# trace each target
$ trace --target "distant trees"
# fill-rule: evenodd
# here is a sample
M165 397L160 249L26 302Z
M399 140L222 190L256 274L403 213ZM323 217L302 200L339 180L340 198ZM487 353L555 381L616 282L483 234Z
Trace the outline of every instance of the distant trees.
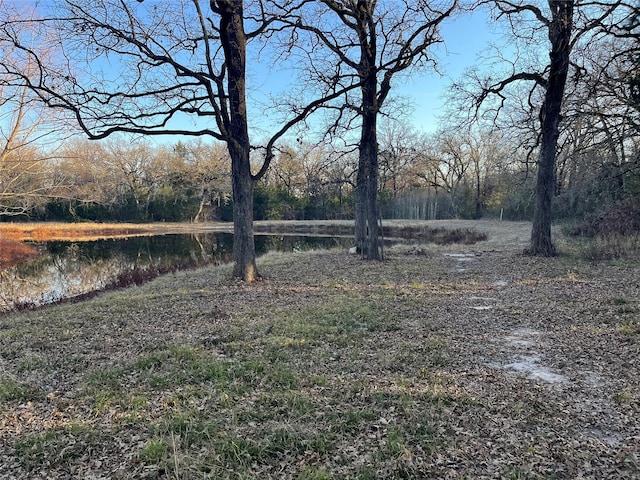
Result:
M178 221L231 220L231 179L229 168L228 154L222 144L206 144L197 139L172 145L155 145L142 139L132 143L126 138L112 137L108 141L96 142L77 140L66 143L59 153L59 158L47 167L50 174L64 181L64 189L58 188L59 194L42 206L41 218L64 220L87 219L97 221L113 220L134 222L149 221Z
M353 154L333 150L329 147L301 142L293 146L283 146L274 158L270 169L257 187L256 204L256 218L265 219L353 219L353 186L357 160Z
M62 131L63 125L59 122L36 101L28 87L14 84L15 77L8 75L0 75L0 216L14 216L31 214L45 203L50 195L60 195L61 179L49 176L47 166L55 155L55 149L51 148L46 151L40 148L44 144L50 145L52 133L64 138ZM14 59L17 55L16 49L10 45L0 50L6 61ZM37 66L31 62L27 62L23 64L23 71L33 72ZM43 51L43 60L48 60L47 51Z
M209 143L196 139L169 144L155 144L141 138L134 142L125 137L116 136L100 142L77 139L66 141L53 158L43 162L40 171L43 185L57 185L54 190L46 189L37 209L30 213L30 218L42 220L143 221L231 221L232 217L231 173L227 150L222 143ZM477 131L455 137L440 133L427 136L409 129L406 125L397 124L391 128L383 127L380 146L381 172L379 191L383 217L424 219L462 217L473 218L479 201L483 214L495 214L504 197L500 185L510 183L499 179L510 176L509 158L501 139L493 133ZM267 173L255 186L253 218L262 220L353 219L355 182L358 158L357 152L338 152L330 146L297 142L281 145ZM32 153L39 158L48 156L47 151L36 149Z
M429 135L414 133L405 125L399 124L390 131L394 133L391 148L387 143L390 133L384 129L381 157L385 166L388 156L398 157L396 170L402 173L391 181L382 182L388 176L382 168L381 183L386 192L385 217L423 219L450 218L456 217L479 218L486 214L499 215L505 192L499 178L511 176L514 172L514 158L508 147L509 142L496 132L479 128L459 128L454 131L441 130Z
M171 205L181 204L185 206L181 212L176 212L175 220L184 219L186 213L191 221L197 222L215 220L232 220L231 207L232 190L231 183L230 158L227 150L222 143L209 144L199 139L189 142L177 142L170 150L164 149L164 155L166 159L164 169L167 180L154 200L158 206L155 210L161 212L167 211ZM197 210L194 214L194 207L197 202Z
M398 193L411 187L415 182L410 173L413 168L418 166L421 157L427 148L427 142L426 135L419 132L406 122L401 120L385 119L380 125L378 138L379 142L379 184L382 191L386 191L392 197L396 197Z
M597 184L601 187L600 202L618 201L627 196L640 193L640 111L638 99L640 44L640 6L630 4L618 7L615 22L602 22L594 29L601 40L583 47L580 82L568 100L569 104L565 114L568 131L571 135L571 148L578 154L573 156L584 157L584 164L590 169L579 169L583 177L588 174L592 185ZM569 163L569 168L564 168L561 173L570 172L576 168ZM566 180L561 186L568 190L570 185Z

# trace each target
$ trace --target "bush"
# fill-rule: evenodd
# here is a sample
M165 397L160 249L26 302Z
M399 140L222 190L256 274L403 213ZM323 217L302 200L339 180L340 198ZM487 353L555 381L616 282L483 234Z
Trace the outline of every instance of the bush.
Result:
M629 237L640 233L640 201L636 198L631 197L619 202L609 205L600 211L586 216L581 224L574 228L570 233L575 236L584 236L588 237L601 236L618 236Z
M640 234L628 235L610 234L612 235L599 235L594 238L589 240L582 249L582 256L588 260L593 261L603 261L636 257L640 252Z
M583 251L583 256L592 261L626 258L637 255L640 251L640 202L637 198L629 197L629 198L609 205L597 212L587 215L581 223L570 231L570 235L588 237L590 238Z

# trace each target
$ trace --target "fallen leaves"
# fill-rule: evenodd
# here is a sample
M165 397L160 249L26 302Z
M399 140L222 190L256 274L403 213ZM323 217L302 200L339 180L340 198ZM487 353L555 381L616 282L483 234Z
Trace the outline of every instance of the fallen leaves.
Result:
M428 246L390 249L386 262L364 262L341 251L266 256L259 267L266 280L250 286L229 281L229 267L214 267L169 275L142 286L104 294L85 302L0 317L0 378L24 389L1 400L0 478L532 478L637 478L640 474L639 371L640 336L633 327L640 322L640 265L588 264L574 258L532 259L509 247L485 249L481 244L461 252Z

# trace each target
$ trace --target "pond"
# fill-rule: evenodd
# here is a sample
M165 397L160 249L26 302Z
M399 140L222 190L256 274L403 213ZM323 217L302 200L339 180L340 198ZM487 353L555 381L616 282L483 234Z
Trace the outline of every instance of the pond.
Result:
M0 312L34 307L84 296L96 291L141 283L162 274L178 270L214 264L228 263L232 261L233 234L223 232L206 232L207 233L171 234L105 239L89 241L52 241L33 243L40 253L21 264L0 270ZM348 248L352 243L352 238L275 235L255 235L255 242L257 255L272 251L296 251L319 248L343 247Z

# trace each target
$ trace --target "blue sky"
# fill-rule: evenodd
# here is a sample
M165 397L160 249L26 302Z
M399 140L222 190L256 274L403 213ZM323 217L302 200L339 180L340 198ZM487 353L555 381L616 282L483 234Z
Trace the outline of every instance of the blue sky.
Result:
M458 79L466 69L476 64L478 54L487 48L492 38L497 38L487 20L486 11L477 12L447 19L442 26L442 33L445 44L437 47L436 51L439 61L440 75L432 70L413 72L410 77L398 75L394 78L392 95L401 95L415 107L409 118L416 130L431 132L438 128L438 117L443 114L444 95L452 80ZM264 67L257 66L256 75L249 81L250 96L260 97L269 91L276 94L284 89L286 92L286 85L294 80L295 72L290 69L284 69L259 75L259 70ZM256 140L272 127L271 122L265 116L264 104L250 107L250 115L252 126L257 128L251 133ZM181 117L181 122L188 124L201 123L198 119Z
M438 117L443 114L444 96L452 80L458 80L467 68L473 67L478 61L478 56L486 50L492 40L496 40L498 36L493 25L488 20L487 13L479 11L474 13L450 19L442 28L442 33L446 47L438 48L437 52L442 75L427 71L415 73L409 78L400 82L397 92L411 98L415 105L415 110L412 116L413 124L418 130L427 131L434 131L438 125Z

